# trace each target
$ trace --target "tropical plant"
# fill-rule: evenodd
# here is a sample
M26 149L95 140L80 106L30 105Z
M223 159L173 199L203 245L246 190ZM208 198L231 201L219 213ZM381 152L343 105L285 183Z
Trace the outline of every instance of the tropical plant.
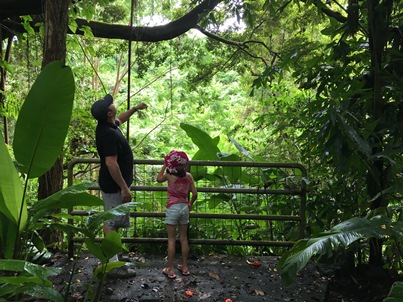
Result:
M262 188L269 184L280 188L301 187L301 183L308 181L300 176L298 169L264 168L255 170L231 165L220 167L201 167L191 166L190 170L196 181L202 181L204 186L218 186L222 188ZM289 196L284 196L267 194L259 196L251 194L224 194L207 195L205 199L200 198L195 205L195 210L207 208L215 213L279 215L299 213L298 202L294 204ZM298 240L299 236L298 228L295 223L286 223L275 221L264 222L251 220L232 219L230 223L223 222L217 225L212 222L203 227L198 226L197 231L203 230L205 238L214 238L221 237L234 239L273 240ZM228 138L242 156L221 151L220 141L219 137L212 138L208 133L192 125L181 123L181 127L197 147L196 153L192 156L192 160L231 161L235 162L244 160L265 162L262 158L254 156L233 139ZM258 252L251 247L235 248L227 247L227 251L233 253ZM281 253L281 248L274 248L276 253ZM268 247L264 250L269 250L274 247ZM192 225L190 232L192 234Z
M367 241L371 238L386 239L391 243L399 244L403 236L403 221L392 222L387 216L382 215L378 215L373 217L359 218L352 218L335 226L330 230L312 238L299 240L292 248L283 255L278 264L283 284L290 285L295 279L297 274L308 262L312 257L322 255L327 257L331 257L358 241ZM361 259L363 263L365 259Z
M387 297L382 301L384 302L403 302L403 282L395 282L392 286Z
M0 151L0 165L2 172L0 178L0 213L1 219L0 226L0 244L2 253L0 263L5 269L5 274L11 274L12 278L4 275L1 287L7 289L1 292L7 297L12 297L22 292L35 293L45 296L50 295L59 301L62 297L57 295L48 282L42 279L52 274L52 270L40 269L26 261L34 248L40 253L44 253L45 247L39 240L38 231L42 226L37 229L39 223L36 219L41 218L40 211L28 216L26 194L27 183L29 179L38 177L47 171L51 166L60 152L66 135L74 97L74 82L71 70L60 62L56 61L47 66L42 72L31 89L20 112L13 141L13 149L17 162L18 171L14 165L1 134ZM24 176L25 182L24 186L19 176L19 171ZM9 271L20 272L17 278ZM35 116L35 123L31 120ZM13 270L13 263L17 264Z
M27 209L25 194L28 180L32 178L37 178L49 169L61 151L69 124L74 96L74 82L71 70L60 62L56 61L44 69L31 89L23 106L20 111L13 142L13 149L18 169L23 175L25 179L25 186L21 183L18 172L14 166L3 139L1 143L2 159L1 163L3 171L9 172L2 174L0 185L2 189L0 202L2 203L1 214L4 218L1 222L1 226L0 242L4 253L1 257L10 258L18 258L20 250L17 248L20 231L24 229L28 222ZM31 121L34 116L35 122Z
M70 225L67 220L75 218L66 212L76 206L98 207L103 205L103 201L87 192L88 187L95 185L91 182L85 182L67 188L39 201L28 203L26 193L28 181L37 178L49 169L62 149L69 124L74 96L74 81L70 68L57 61L47 65L40 74L30 91L21 109L14 136L13 149L17 162L15 166L3 138L0 133L0 195L0 244L1 248L0 263L0 299L9 299L25 294L54 301L63 301L63 297L53 289L48 277L59 273L58 269L43 267L33 262L41 262L47 255L47 249L40 235L40 230L48 228L62 230L65 234L80 233L87 237L86 245L104 264L101 273L96 270L96 277L104 276L110 269L125 264L119 262L107 266L104 260L110 258L123 248L119 235L115 234L108 237L101 243L102 253L95 243L95 235L104 221L113 217L129 211L136 203L128 203L109 211L99 213L90 218L87 224L79 226ZM67 211L55 213L55 209L62 209ZM22 183L19 173L23 176L26 184ZM32 121L33 116L36 120Z
M101 295L104 282L108 272L116 268L119 268L127 263L120 261L116 261L110 262L109 260L115 255L121 252L124 246L122 245L121 236L116 232L109 232L105 237L99 245L93 240L96 238L87 238L85 241L86 246L91 253L101 261L101 265L94 269L93 278L93 282L98 286L94 289L93 287L89 286L87 293L91 301L99 301ZM133 207L133 203L129 203L124 205L127 209L121 212L126 212ZM109 213L108 216L112 217L114 215ZM123 207L119 207L120 210L123 210ZM95 225L99 225L97 222ZM65 294L68 294L67 290ZM116 208L113 210L116 211Z
M352 248L347 240L342 244L320 244L321 249L315 250L319 246L311 243L322 238L322 231L328 229L333 230L332 226L350 222L350 217L372 217L374 212L382 212L392 225L399 222L401 210L400 196L402 191L398 186L401 181L402 163L401 159L402 143L401 127L402 97L401 82L402 42L401 35L395 35L396 28L401 28L400 15L402 10L401 1L382 2L376 1L349 2L346 8L340 9L317 2L309 4L317 7L320 17L329 17L325 27L321 32L315 31L313 37L320 34L324 37L316 40L317 47L308 52L305 47L308 43L294 45L290 48L285 48L280 54L281 59L267 69L255 84L256 88L266 85L271 88L271 83L291 70L301 89L317 93L304 101L304 109L297 109L298 125L304 125L298 139L305 142L302 147L302 159L309 159L311 182L314 186L310 188L310 201L307 208L311 219L308 230L314 238L299 242L293 250L283 256L282 263L283 270L289 272L296 268L294 259L301 259L313 252L331 252L342 256L346 251L339 246L347 245ZM375 232L371 239L370 229L360 237L370 240L367 245L357 245L364 256L360 258L355 252L355 258L351 263L354 267L360 260L379 267L390 267L389 258L395 246L402 247L396 239L388 240ZM292 3L290 2L282 8L288 10ZM300 42L310 42L301 38ZM268 8L273 6L267 2ZM375 223L374 231L378 230ZM396 255L400 260L402 255ZM285 281L290 279L285 275Z

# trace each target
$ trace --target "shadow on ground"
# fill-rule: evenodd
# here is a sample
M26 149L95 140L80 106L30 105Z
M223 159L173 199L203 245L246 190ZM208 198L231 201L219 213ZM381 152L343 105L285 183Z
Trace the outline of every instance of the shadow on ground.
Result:
M278 257L266 256L252 259L222 255L200 257L191 257L189 264L190 276L182 276L178 270L175 271L177 278L172 280L162 274L162 270L166 265L167 261L163 256L153 255L139 255L129 254L129 260L136 268L136 277L121 279L108 279L102 288L102 301L127 301L227 301L239 302L262 301L325 301L328 280L320 276L313 266L309 265L300 272L295 283L287 287L283 286L276 268ZM75 262L69 259L64 255L56 255L52 266L63 267L62 273L52 279L55 287L60 293L65 294L72 269L75 263L75 271L68 296L68 301L91 301L86 299L89 286L95 286L91 285L93 269L100 264L98 260L89 254L84 253Z

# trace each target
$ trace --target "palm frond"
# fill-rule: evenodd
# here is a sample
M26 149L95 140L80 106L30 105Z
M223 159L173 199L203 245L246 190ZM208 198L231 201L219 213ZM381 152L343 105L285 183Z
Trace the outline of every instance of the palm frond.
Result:
M403 228L401 223L394 223L383 216L375 216L370 219L366 218L352 218L335 226L329 231L325 232L314 238L299 240L288 252L283 255L278 264L283 284L287 285L291 284L295 279L297 274L308 262L313 256L330 252L340 247L345 248L355 241L374 237L377 238L390 237L398 240L402 238Z

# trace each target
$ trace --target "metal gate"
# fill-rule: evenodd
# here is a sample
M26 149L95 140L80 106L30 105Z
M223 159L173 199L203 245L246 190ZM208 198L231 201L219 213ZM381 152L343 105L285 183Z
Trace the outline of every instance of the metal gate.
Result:
M265 246L292 246L297 239L304 237L305 222L306 188L306 169L298 163L277 163L255 162L221 161L190 161L189 166L199 194L190 215L189 232L189 244ZM164 223L166 196L166 183L160 184L156 182L156 177L163 164L163 160L134 160L134 181L131 188L134 201L141 203L130 212L131 220L131 227L122 238L123 243L163 243L167 242ZM68 185L85 180L96 181L98 175L99 159L75 159L68 165ZM103 209L81 209L71 209L70 214L84 218L92 212ZM85 238L75 237L69 237L69 254L73 254L75 243L82 242ZM99 187L89 188L93 194L99 194ZM98 240L102 239L101 233Z

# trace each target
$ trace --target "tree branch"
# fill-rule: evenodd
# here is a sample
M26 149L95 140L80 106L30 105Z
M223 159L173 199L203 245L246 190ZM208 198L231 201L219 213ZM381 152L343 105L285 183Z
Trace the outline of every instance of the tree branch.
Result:
M339 22L342 23L346 23L347 21L347 17L344 16L340 13L327 8L325 4L319 0L313 0L312 3L314 5L318 8L326 15L333 18ZM305 3L308 1L306 0L300 0L301 2Z
M243 42L238 42L230 40L225 39L219 36L209 32L196 25L195 28L205 35L210 38L218 41L225 44L237 47L239 49L247 54L251 57L262 60L262 61L266 66L267 67L268 65L265 58L253 54L248 50L249 48L248 44L254 43L262 45L263 47L267 49L274 58L279 57L277 53L273 51L264 43L260 41L255 41L251 40Z
M170 40L185 33L196 26L200 19L200 15L213 10L222 0L205 0L187 14L176 20L161 26L147 27L134 27L130 28L129 26L121 25L108 24L96 22L88 22L85 20L77 20L80 27L83 26L89 26L96 37L147 42L154 42L166 40ZM77 34L82 34L83 32L78 31Z
M176 20L160 26L147 27L137 26L139 27L116 24L111 24L93 21L89 21L82 19L76 19L76 21L78 28L76 32L68 32L72 34L84 35L83 27L87 27L90 28L94 36L100 38L126 40L148 42L156 42L166 40L170 40L183 34L195 27L200 20L202 14L212 11L222 0L205 0L189 12L180 18ZM3 37L13 35L17 32L25 32L24 27L18 22L6 20L2 20L2 29L7 33L3 33ZM32 28L36 29L33 23Z

